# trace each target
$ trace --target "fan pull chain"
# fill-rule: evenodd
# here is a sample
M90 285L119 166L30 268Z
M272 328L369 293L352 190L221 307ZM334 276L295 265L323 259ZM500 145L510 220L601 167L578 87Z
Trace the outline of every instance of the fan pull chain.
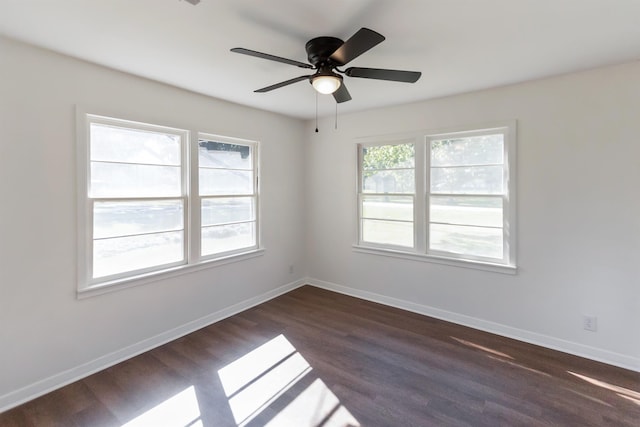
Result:
M316 124L315 132L318 133L318 93L317 90L315 95L316 99L316 110L315 114Z
M339 129L338 128L338 104L336 101L335 114L335 130Z

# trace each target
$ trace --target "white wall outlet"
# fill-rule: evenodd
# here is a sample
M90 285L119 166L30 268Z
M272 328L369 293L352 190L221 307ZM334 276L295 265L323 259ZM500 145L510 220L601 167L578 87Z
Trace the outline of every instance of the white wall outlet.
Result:
M294 272L294 265L289 265L289 274L293 274Z
M583 318L583 329L588 331L595 332L597 331L597 318L596 316L592 316L584 315Z

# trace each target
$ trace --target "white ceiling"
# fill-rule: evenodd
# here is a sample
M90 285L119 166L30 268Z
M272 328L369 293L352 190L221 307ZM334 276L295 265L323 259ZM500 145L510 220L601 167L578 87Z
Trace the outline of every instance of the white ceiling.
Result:
M196 7L183 0L0 0L0 34L75 57L214 97L299 118L312 118L316 112L315 93L309 84L301 82L268 93L256 94L253 90L309 73L297 67L229 52L232 47L243 47L307 63L304 43L315 36L333 36L346 40L363 26L385 35L385 41L351 62L348 66L401 69L422 71L422 77L416 84L411 84L344 77L353 100L339 105L339 111L348 112L427 99L640 59L640 0L229 0L202 0ZM333 113L336 107L331 95L320 95L319 106L321 115Z

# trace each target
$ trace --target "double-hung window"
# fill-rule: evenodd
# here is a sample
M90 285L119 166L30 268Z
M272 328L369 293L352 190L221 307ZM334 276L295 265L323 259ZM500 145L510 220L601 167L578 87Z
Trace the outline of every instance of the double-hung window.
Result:
M394 247L415 248L414 220L415 190L415 147L413 142L404 142L385 145L371 146L363 146L360 151L361 171L359 182L360 191L359 200L361 242L380 247Z
M207 257L257 247L257 222L256 217L257 195L257 183L255 161L255 143L201 134L198 143L200 208L201 216L201 255Z
M257 142L201 134L191 131L112 118L79 112L78 163L79 212L78 219L78 253L79 291L85 291L94 288L146 280L161 273L178 271L187 267L254 252L259 248L258 237Z
M156 126L129 123L94 116L89 118L89 158L88 203L92 219L90 228L92 232L89 268L91 281L98 281L108 277L113 279L135 273L140 274L154 269L159 266L168 267L186 262L185 229L187 207L184 156L188 137L185 131Z
M463 262L467 265L515 267L515 124L510 124L482 129L411 136L418 142L402 144L381 141L359 145L359 223L358 247L393 251L396 255L403 252L440 262Z
M457 134L441 135L427 138L429 154L430 178L429 205L428 252L432 254L464 259L492 262L503 264L509 262L509 202L506 140L508 136L504 129L492 129L490 130Z

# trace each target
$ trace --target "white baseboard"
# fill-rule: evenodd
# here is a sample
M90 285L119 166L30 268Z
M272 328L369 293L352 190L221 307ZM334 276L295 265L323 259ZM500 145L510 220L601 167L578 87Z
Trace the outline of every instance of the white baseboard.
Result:
M306 279L300 279L257 296L243 301L175 328L80 365L71 369L59 373L4 395L0 396L0 413L85 377L162 345L207 326L279 296L299 287L306 283Z
M313 286L370 301L402 309L446 321L529 343L627 369L640 372L640 359L565 340L496 323L440 309L358 289L312 278L308 278L307 283Z

